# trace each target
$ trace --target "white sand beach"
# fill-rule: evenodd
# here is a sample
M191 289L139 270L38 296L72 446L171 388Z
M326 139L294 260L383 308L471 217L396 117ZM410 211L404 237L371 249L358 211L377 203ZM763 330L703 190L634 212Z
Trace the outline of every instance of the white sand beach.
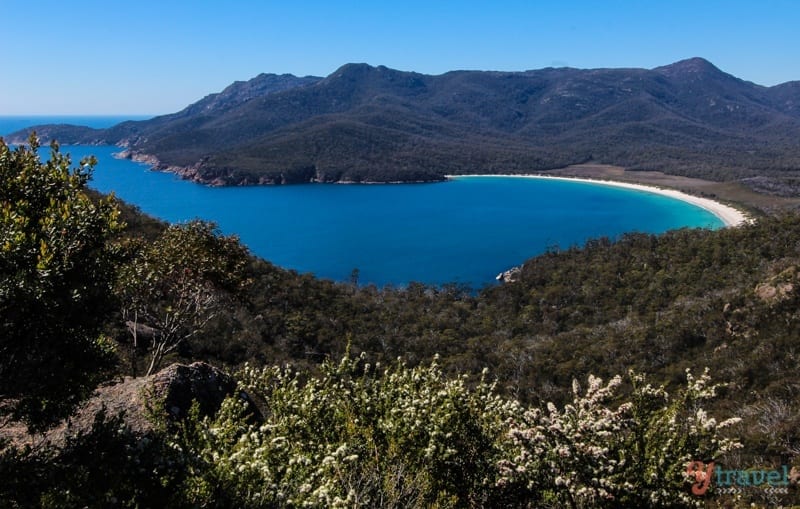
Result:
M624 188L657 194L677 199L700 207L710 212L720 219L728 227L733 227L752 222L751 218L738 209L711 199L692 195L673 189L669 189L639 184L616 181L589 179L585 178L537 175L448 175L447 178L473 177L504 177L550 179L580 182Z

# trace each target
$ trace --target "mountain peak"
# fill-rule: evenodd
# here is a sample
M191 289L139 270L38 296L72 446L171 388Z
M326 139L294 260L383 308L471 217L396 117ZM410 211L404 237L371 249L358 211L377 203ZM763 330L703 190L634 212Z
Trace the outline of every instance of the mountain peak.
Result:
M377 94L381 95L390 94L400 96L415 95L425 89L425 83L424 76L417 73L397 70L382 65L374 66L364 63L350 63L342 66L323 80L326 84L336 87L347 95L356 90L363 94L375 96Z
M299 77L289 74L272 74L262 73L257 76L246 81L236 81L218 93L211 94L189 106L180 112L173 114L179 117L198 114L214 114L231 109L252 99L312 84L321 80L323 78L311 76Z
M705 59L700 57L695 57L686 59L668 65L655 68L654 71L670 76L676 76L698 74L724 74L721 70Z
M341 66L328 77L355 76L366 74L376 69L376 68L366 63L348 63Z

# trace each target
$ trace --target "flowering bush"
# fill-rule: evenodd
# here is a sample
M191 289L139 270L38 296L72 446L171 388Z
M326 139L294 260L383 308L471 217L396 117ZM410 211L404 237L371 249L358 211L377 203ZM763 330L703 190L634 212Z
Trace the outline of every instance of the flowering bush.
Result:
M245 507L288 506L342 507L365 506L487 506L496 496L495 472L509 419L521 413L518 403L500 398L484 379L469 389L466 378L446 379L435 362L426 367L408 368L400 363L386 370L363 363L363 359L344 358L339 364L325 364L321 377L302 381L296 372L275 367L262 369L246 368L240 373L241 388L261 399L269 412L263 424L246 423L246 409L238 399L228 399L216 419L198 422L176 445L199 457L197 472L188 485L191 500L198 504L228 496Z
M687 386L672 400L664 388L647 384L644 376L630 372L628 378L633 390L629 401L614 405L617 390L623 382L622 376L615 377L605 384L598 378L589 375L587 391L583 394L577 381L573 382L573 402L560 410L550 403L546 410L532 409L525 411L521 421L510 427L509 436L516 450L512 458L502 461L501 484L516 485L528 490L531 496L558 506L585 507L701 507L706 501L690 494L686 470L689 463L696 458L715 458L739 446L736 441L722 437L719 431L739 421L735 417L719 423L699 407L701 402L713 397L718 386L711 384L707 369L700 378L696 378L687 370Z
M733 420L716 423L698 405L715 394L707 373L696 379L687 372L688 385L672 399L663 388L650 386L641 375L630 373L627 380L632 386L630 401L620 402L617 393L624 380L618 376L606 383L590 375L585 393L575 381L573 402L560 409L550 403L546 409L525 409L516 401L500 397L484 377L471 387L466 378L446 379L434 361L430 366L410 368L400 363L386 370L346 356L339 364L326 363L320 376L305 379L288 368L245 368L240 374L240 388L260 399L267 410L263 422L254 422L241 398L228 399L215 419L191 419L173 447L184 453L191 468L184 488L189 503L196 506L233 505L244 507L304 506L313 507L542 507L693 507L703 501L690 495L685 465L695 458L715 458L737 445L718 433Z

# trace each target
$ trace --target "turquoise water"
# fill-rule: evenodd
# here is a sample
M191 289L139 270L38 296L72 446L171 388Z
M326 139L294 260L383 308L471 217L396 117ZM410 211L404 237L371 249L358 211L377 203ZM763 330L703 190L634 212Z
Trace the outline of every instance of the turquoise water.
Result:
M598 236L614 237L630 231L660 232L685 226L717 228L723 225L716 217L703 209L663 196L599 185L553 180L489 177L466 177L435 184L352 185L316 184L285 186L211 188L181 180L171 174L150 171L145 165L112 157L117 148L72 146L61 149L72 154L74 161L93 153L99 160L92 186L103 192L111 192L148 213L175 223L199 218L215 221L225 233L236 233L253 253L281 266L341 281L349 280L353 269L359 269L360 283L404 285L411 281L435 284L460 283L477 288L494 282L495 275L553 247L567 248Z
M115 147L64 147L77 159L91 153L100 159L92 186L103 192L113 191L121 198L140 207L143 211L170 221L185 221L199 217L217 222L225 233L237 233L252 252L279 265L337 280L348 280L354 267L359 269L361 283L404 285L411 281L439 284L456 281L477 288L494 281L495 275L553 246L565 248L598 236L613 236L632 231L660 232L683 226L720 227L720 221L708 211L654 194L574 182L492 177L468 177L437 184L373 185L310 184L289 186L212 188L181 180L171 174L150 171L146 165L112 158Z

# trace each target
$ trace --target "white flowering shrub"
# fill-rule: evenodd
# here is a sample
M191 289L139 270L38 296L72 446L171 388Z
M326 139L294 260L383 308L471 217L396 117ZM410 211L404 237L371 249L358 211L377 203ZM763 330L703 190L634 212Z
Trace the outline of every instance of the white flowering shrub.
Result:
M191 418L173 446L185 454L190 471L183 489L191 506L286 507L693 507L705 500L692 496L686 467L691 460L716 458L737 445L718 432L733 421L715 422L698 405L715 394L707 373L696 379L688 372L688 385L672 399L663 388L648 385L643 376L630 374L631 399L620 402L621 376L606 383L590 375L585 392L575 382L573 402L560 409L550 403L546 409L524 409L518 402L499 396L483 378L471 386L465 377L448 379L435 364L411 369L400 363L386 370L366 364L363 359L344 358L340 363L323 365L321 376L305 378L287 368L245 368L240 374L240 388L261 400L267 411L262 422L255 423L241 398L229 398L214 419Z
M198 505L228 497L242 507L304 506L313 507L443 507L486 506L499 499L496 477L501 449L511 418L522 413L518 404L498 396L491 385L482 380L470 389L465 378L447 379L434 362L428 367L407 368L401 363L385 371L346 356L340 363L324 365L322 376L302 381L298 373L276 367L263 369L245 368L240 374L241 388L261 399L269 412L262 424L246 424L246 410L239 399L228 399L217 417L194 423L177 445L196 457L197 473L186 486L190 497Z
M672 399L664 388L647 384L644 376L630 373L627 381L633 386L629 402L619 403L617 392L624 380L618 376L605 383L600 379L589 375L587 390L583 392L576 380L573 384L573 402L560 410L551 403L544 409L531 409L524 412L522 420L511 427L509 437L515 448L513 456L501 462L502 476L499 483L525 490L543 505L563 507L702 507L707 500L691 494L687 466L691 461L715 459L740 445L736 441L723 437L720 431L739 420L734 418L721 422L707 416L699 405L715 395L718 385L712 385L707 371L699 378L694 378L687 369L687 386Z

